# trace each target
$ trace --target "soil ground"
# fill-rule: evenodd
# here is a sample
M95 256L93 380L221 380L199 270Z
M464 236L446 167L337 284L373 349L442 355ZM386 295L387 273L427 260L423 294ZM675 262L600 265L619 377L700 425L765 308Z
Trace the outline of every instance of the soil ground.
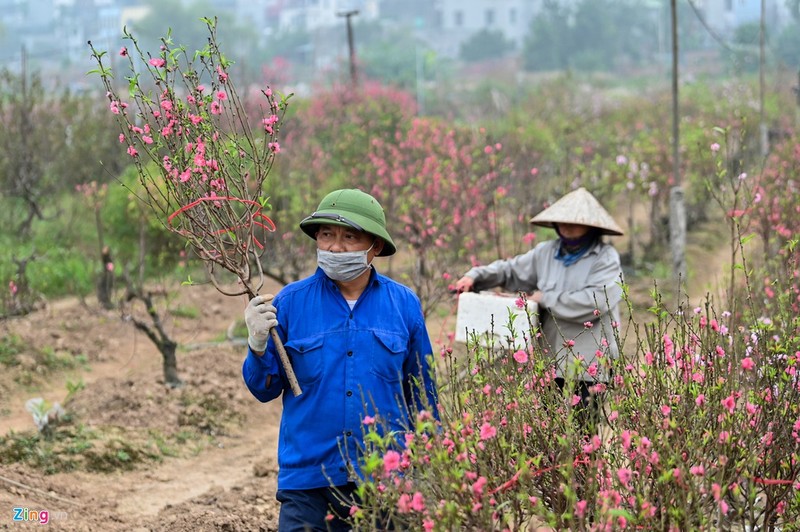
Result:
M170 444L171 456L142 463L132 470L110 473L77 471L50 474L25 465L0 463L0 529L16 530L42 526L38 523L13 521L15 507L49 511L50 525L61 531L119 531L276 530L277 503L275 499L276 455L280 402L262 404L252 397L242 382L240 370L244 354L243 341L224 341L232 322L241 317L246 299L222 296L210 286L175 287L173 308L196 309L197 317L167 318L166 331L179 343L178 364L184 387L171 388L164 385L160 355L152 342L113 311L104 311L93 301L64 300L24 317L0 322L0 335L21 338L26 353L50 350L60 357L79 354L85 362L67 371L45 371L35 356L21 355L22 362L0 376L0 434L37 432L25 402L34 397L61 403L69 414L89 428L117 428L129 438L152 438L153 430L165 437L181 435L181 429L194 431L184 444ZM65 402L69 383L80 382L84 385ZM210 418L200 409L212 409L220 419Z
M251 396L241 380L241 363L245 353L243 340L227 341L232 323L240 318L246 302L243 297L225 297L209 286L175 287L170 309L194 309L196 316L185 312L166 313L166 329L179 344L178 363L184 386L176 389L164 386L160 355L151 340L120 319L119 312L102 310L94 300L59 300L25 317L0 321L0 337L16 338L24 349L18 364L0 374L0 435L37 433L31 414L25 410L25 401L35 397L62 404L74 420L90 430L118 431L121 439L149 442L161 436L169 452L158 460L141 462L130 470L107 472L72 471L49 474L38 467L0 462L0 529L19 530L41 527L39 523L14 521L14 507L48 511L52 528L65 531L277 531L276 458L280 402L261 404ZM715 252L714 247L701 243L689 249L690 264L700 264L689 291L698 301L707 293L717 291L724 271L725 251ZM441 345L455 326L455 311L444 311L428 324L434 346ZM47 369L40 353L59 359L77 357L84 362L65 370ZM635 304L646 307L652 282L643 279L633 292ZM68 390L78 382L82 383L67 401ZM277 291L278 286L266 286L262 292Z

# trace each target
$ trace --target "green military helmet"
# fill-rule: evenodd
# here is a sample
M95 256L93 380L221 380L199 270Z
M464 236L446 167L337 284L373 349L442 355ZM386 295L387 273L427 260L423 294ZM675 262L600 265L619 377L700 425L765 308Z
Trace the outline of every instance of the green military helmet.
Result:
M396 247L386 229L385 214L382 207L374 197L358 189L341 189L330 193L321 201L316 211L300 222L300 228L314 240L318 225L327 224L349 227L365 232L382 239L385 244L379 256L390 256L396 252Z

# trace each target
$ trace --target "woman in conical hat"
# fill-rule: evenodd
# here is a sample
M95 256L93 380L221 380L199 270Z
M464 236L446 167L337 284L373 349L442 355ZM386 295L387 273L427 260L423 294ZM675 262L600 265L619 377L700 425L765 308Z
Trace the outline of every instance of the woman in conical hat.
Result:
M597 404L593 399L594 385L610 380L609 362L620 354L613 331L619 322L619 305L622 299L622 270L618 252L602 239L602 235L622 235L623 231L592 194L583 187L567 194L531 219L532 224L553 228L559 238L540 243L532 250L507 260L497 260L488 265L471 268L454 286L459 291L480 291L498 287L509 292L524 292L539 306L540 348L556 362L558 382L561 387L568 376L578 382L578 390L583 400L581 411L587 430L593 431Z

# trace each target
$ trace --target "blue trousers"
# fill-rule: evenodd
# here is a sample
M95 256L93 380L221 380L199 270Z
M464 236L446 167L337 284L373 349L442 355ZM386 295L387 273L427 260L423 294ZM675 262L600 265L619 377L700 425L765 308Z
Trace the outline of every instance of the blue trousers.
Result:
M351 529L344 519L349 516L351 503L342 503L342 497L351 500L356 485L352 483L334 488L329 487L304 490L277 490L276 499L281 503L278 527L279 532L346 532ZM333 519L327 520L329 514L333 515Z

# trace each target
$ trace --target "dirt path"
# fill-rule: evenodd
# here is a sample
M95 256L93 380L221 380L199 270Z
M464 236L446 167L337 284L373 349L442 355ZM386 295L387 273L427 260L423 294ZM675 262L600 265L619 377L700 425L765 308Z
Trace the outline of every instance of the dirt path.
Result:
M277 470L276 459L280 403L271 403L262 407L255 405L247 424L254 428L222 439L218 445L202 451L202 455L168 460L153 468L139 473L116 476L93 476L92 483L97 491L108 494L110 499L117 501L116 510L120 516L132 519L156 515L168 506L176 506L208 492L233 489L252 480L256 471L273 472ZM268 487L274 494L274 483L270 482Z

